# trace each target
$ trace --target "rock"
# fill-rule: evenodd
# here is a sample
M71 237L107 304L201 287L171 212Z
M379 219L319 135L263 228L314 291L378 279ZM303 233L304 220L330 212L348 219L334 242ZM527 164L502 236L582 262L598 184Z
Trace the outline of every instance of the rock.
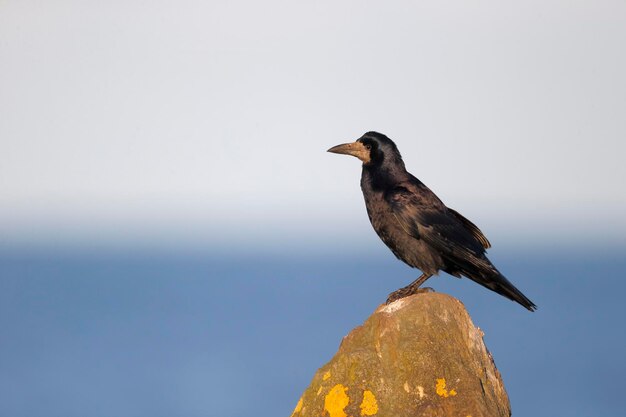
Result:
M483 341L483 332L474 326L465 308L456 298L440 293L420 293L380 307L360 326L351 331L342 341L338 351L331 361L319 369L295 407L292 417L337 417L378 416L382 417L441 416L511 416L509 401L499 373Z

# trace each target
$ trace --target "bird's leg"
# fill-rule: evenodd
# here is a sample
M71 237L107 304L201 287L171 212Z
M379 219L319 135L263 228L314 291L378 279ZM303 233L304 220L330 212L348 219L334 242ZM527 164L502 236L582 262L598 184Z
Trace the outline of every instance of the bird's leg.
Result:
M427 292L433 290L430 288L419 288L426 280L433 275L424 273L421 276L407 286L390 293L386 301L386 304L389 304L399 299L421 292Z

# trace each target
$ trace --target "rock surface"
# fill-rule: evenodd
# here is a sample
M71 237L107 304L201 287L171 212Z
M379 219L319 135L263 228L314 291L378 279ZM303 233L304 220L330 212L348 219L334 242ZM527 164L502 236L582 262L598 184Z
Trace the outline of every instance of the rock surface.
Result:
M443 416L479 417L484 416L510 416L510 404L499 373L483 341L483 332L474 326L465 308L456 298L440 293L421 293L380 307L360 326L352 330L343 340L338 351L331 361L319 369L295 407L292 417L342 417L373 416L386 417Z

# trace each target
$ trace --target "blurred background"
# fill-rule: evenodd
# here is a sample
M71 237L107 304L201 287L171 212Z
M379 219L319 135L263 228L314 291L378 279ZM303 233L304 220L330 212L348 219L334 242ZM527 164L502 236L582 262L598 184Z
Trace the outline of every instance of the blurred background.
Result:
M626 372L625 279L626 257L626 144L626 4L622 1L417 1L393 2L179 1L6 1L0 7L0 416L287 416L317 369L333 356L343 335L359 324L393 291L420 275L394 258L369 226L359 186L360 168L357 159L328 154L324 150L376 129L395 140L409 169L451 206L479 225L492 242L491 259L540 308L535 314L471 282L443 274L428 285L461 299L480 328L502 374L515 416L616 415L622 410L621 377Z

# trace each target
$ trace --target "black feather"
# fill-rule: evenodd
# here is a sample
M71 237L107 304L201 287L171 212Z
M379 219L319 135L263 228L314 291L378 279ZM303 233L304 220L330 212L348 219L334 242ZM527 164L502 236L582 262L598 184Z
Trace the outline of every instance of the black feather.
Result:
M413 267L418 268L428 276L435 274L442 270L458 277L464 276L512 300L532 311L537 307L499 272L486 256L486 251L491 245L480 229L474 224L456 211L445 206L435 194L419 180L407 172L401 156L395 144L386 136L376 132L368 132L358 140L370 150L370 161L363 164L361 184L369 217L373 227L379 236L398 258Z

